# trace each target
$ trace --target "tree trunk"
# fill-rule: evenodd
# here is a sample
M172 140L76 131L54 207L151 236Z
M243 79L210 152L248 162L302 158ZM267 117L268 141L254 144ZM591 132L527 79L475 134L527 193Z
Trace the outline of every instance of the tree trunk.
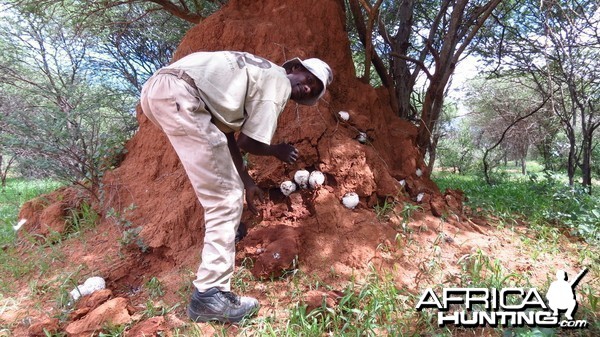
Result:
M574 178L576 170L577 163L576 156L576 141L575 136L572 132L568 132L567 136L569 140L569 150L567 164L567 172L568 176L569 186L574 186Z
M16 158L16 156L15 155L11 155L6 163L4 163L5 159L4 155L0 154L0 183L2 188L6 187L6 183L9 170ZM4 167L2 166L5 165Z
M0 174L1 186L3 189L6 185L6 175L4 174L3 165L2 167L3 161L3 156L0 152Z
M396 57L390 58L391 72L395 89L396 100L398 105L397 110L398 116L408 119L414 118L416 113L411 105L411 97L415 81L414 80L410 70L408 60ZM398 20L398 31L390 43L393 51L400 55L408 55L408 51L411 45L410 40L412 29L413 21L414 1L408 0L402 2Z
M582 184L587 190L589 194L591 194L592 180L591 164L592 148L592 135L588 133L585 133L583 138L582 145L583 149L582 150L582 161L581 165L582 175Z
M432 131L436 126L443 107L444 95L444 91L446 83L441 79L435 77L432 81L424 99L421 118L421 122L419 126L419 130L417 138L417 144L422 154L423 158L433 145L432 140Z
M437 146L440 136L437 132L436 134L432 140L432 145L429 150L428 172L430 175L433 171L437 154Z

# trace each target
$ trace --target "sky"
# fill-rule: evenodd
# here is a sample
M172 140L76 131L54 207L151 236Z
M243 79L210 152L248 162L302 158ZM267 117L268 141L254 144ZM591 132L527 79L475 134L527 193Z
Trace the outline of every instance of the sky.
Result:
M469 112L464 104L465 94L465 86L468 82L470 80L476 77L482 70L483 66L477 58L473 56L468 56L457 64L455 71L452 77L452 81L449 88L448 94L448 98L455 102L457 106L459 116L463 116Z

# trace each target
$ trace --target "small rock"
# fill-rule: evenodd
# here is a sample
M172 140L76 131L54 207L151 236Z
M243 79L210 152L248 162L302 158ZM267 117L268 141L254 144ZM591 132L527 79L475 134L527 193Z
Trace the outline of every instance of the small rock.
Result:
M43 337L47 336L46 332L52 334L58 332L59 328L59 320L56 318L47 318L43 320L32 324L28 329L28 335L35 337Z
M307 305L306 312L307 314L316 309L321 307L324 304L328 308L333 308L338 305L340 299L343 297L343 293L336 291L332 291L326 292L315 290L309 290L303 297L303 302Z
M268 244L264 251L265 253L258 255L255 260L251 272L256 278L263 279L280 277L296 266L296 262L299 255L299 236L296 230L289 228L288 230L282 231L278 239Z
M430 205L432 214L437 217L441 217L448 213L447 206L443 197L439 195L433 195L430 201Z
M82 300L82 304L93 309L101 305L101 304L106 302L113 294L111 290L109 289L103 289L97 291L93 293L88 297Z
M70 323L64 330L70 335L81 335L85 333L99 331L105 324L120 325L131 323L131 317L128 308L128 303L127 299L120 297L108 301L103 304L89 313L81 319Z
M157 316L148 319L135 325L129 330L125 333L125 337L151 336L159 336L159 333L162 332L168 331L168 327L166 322L164 316Z
M85 297L77 304L77 308L71 312L69 316L71 320L77 320L89 313L91 311L107 301L112 295L112 291L109 289L103 289L95 292Z

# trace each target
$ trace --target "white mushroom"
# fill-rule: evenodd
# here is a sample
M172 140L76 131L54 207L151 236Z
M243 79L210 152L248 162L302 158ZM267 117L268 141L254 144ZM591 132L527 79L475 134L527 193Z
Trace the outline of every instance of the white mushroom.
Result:
M368 139L368 137L366 133L364 132L359 132L358 137L357 135L357 140L361 143L363 144L367 143Z
M416 173L417 177L421 177L423 173L421 169L419 167L416 171Z
M353 209L358 205L359 201L359 196L354 192L347 192L342 199L342 202L344 206L350 209Z
M101 277L95 276L97 277L91 277L86 280L83 284L78 286L70 292L71 297L76 301L78 299L82 296L88 295L94 292L105 288L105 280Z
M314 189L318 186L322 185L325 181L325 176L322 172L318 171L314 171L310 173L309 178L309 183L310 187Z
M348 121L350 117L350 114L346 111L339 111L338 114L341 119L345 121Z
M309 171L305 170L299 170L295 173L294 178L295 182L302 188L307 188L308 186L309 175L310 175Z
M289 181L285 181L280 184L280 189L282 193L286 196L288 196L295 191L296 191L296 186L293 182L288 180Z
M417 203L418 202L421 202L423 199L425 195L424 193L419 193L416 198Z

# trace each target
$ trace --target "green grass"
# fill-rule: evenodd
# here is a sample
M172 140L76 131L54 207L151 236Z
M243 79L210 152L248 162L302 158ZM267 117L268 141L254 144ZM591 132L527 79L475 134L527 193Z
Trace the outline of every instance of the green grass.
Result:
M16 178L9 178L5 187L0 188L0 246L13 242L15 237L15 232L13 228L18 222L17 216L21 207L25 202L45 193L51 192L63 184L54 180L44 179L40 179L32 180Z
M289 304L276 297L278 305L283 305L279 311L263 311L260 316L241 323L239 329L234 330L236 336L264 336L281 337L304 336L308 337L335 336L410 336L426 335L451 336L450 330L435 327L431 312L418 312L415 308L418 296L396 286L391 276L378 275L375 271L365 282L358 283L350 281L342 291L335 307L327 307L324 301L321 306L309 312L301 299L303 293L307 292L305 280L309 277L300 273L294 275L290 281L289 293L293 295ZM196 337L205 335L195 324L174 330L174 336ZM215 324L213 336L228 336L230 332L228 326ZM318 282L313 282L307 288L326 292L331 289L328 285Z
M22 258L18 254L14 245L16 237L16 233L13 227L19 222L17 218L21 207L25 202L34 198L42 194L50 192L62 185L54 180L32 180L9 178L5 187L0 188L0 248L0 275L9 276L9 278L0 277L0 291L5 292L12 290L14 284L9 280L12 278L21 278L34 273L37 276L42 274L50 268L49 260L60 258L54 254L50 254L43 259L35 258L35 256Z
M535 215L536 210L545 207L546 199L537 192L532 189L529 182L522 179L516 179L492 185L486 184L484 180L479 177L472 175L460 175L440 174L433 177L441 190L449 189L461 189L469 200L465 203L476 211L478 208L492 213L497 216L513 217L519 215L530 217Z
M566 183L563 175L544 172L531 174L526 176L519 174L507 174L497 184L489 185L480 177L473 175L456 175L444 173L438 173L432 178L442 190L449 189L461 189L469 199L466 203L476 214L497 216L502 221L509 223L519 218L525 219L528 223L556 228L568 228L572 234L579 235L588 241L596 243L600 240L600 197L596 195L589 195L579 186L569 187Z

